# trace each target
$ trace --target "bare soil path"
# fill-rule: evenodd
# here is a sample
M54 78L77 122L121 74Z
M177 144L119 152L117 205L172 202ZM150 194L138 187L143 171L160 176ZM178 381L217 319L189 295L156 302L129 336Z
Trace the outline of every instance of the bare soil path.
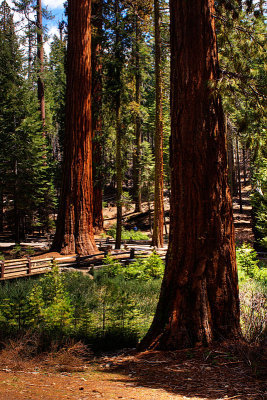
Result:
M240 212L240 206L239 197L234 197L233 200L234 222L235 227L236 243L241 244L245 242L248 243L254 243L254 236L252 228L252 224L251 213L252 209L250 199L251 186L247 185L242 187L242 212Z
M247 357L254 367L249 368L243 359L232 355L232 348L226 346L218 348L180 351L172 352L148 352L137 354L132 351L104 357L87 363L81 368L81 372L56 372L39 363L34 367L15 371L5 368L0 368L0 400L61 400L65 399L86 400L92 400L96 399L111 400L119 399L126 400L180 400L184 399L197 400L219 400L226 399L249 400L266 400L266 386L262 370L259 361L254 365L256 359L250 358L249 351Z

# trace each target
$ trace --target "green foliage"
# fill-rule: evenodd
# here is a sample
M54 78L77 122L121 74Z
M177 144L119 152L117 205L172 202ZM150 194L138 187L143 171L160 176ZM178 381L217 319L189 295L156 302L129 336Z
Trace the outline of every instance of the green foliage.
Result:
M259 268L259 262L256 251L252 247L251 245L243 244L239 249L238 247L236 252L237 258L237 262L240 282L247 281L245 280L252 279L261 282L265 284L267 283L267 269L263 267L264 268Z
M10 253L12 257L13 258L15 259L20 257L21 255L21 253L22 249L20 245L16 244L12 249L10 252Z
M105 267L98 272L97 271L96 278L98 280L102 280L108 278L122 277L125 280L131 280L146 281L156 279L162 279L164 272L164 264L160 257L154 252L150 256L145 259L140 258L125 267L118 261L113 259L109 256L105 257L104 263Z
M119 263L108 256L105 261L106 265L102 270L95 273L95 279L88 275L84 275L78 272L59 273L58 266L54 266L51 272L36 281L28 280L11 283L5 283L0 289L0 330L2 338L18 332L24 332L29 329L37 332L43 336L45 341L52 340L60 340L64 337L72 337L89 343L93 349L106 349L124 346L135 346L138 340L147 330L152 319L157 302L161 280L157 279L144 277L137 280L126 275L126 269ZM153 261L151 265L155 266L158 262Z
M267 294L266 289L255 280L250 279L243 283L240 289L240 301L241 323L242 332L245 338L250 342L257 342L266 340L267 328L267 323L266 325L267 317Z
M55 197L49 160L46 151L49 146L44 137L34 81L34 74L26 79L26 74L22 51L20 50L19 39L15 32L12 12L5 1L0 5L0 143L1 151L0 158L1 190L6 201L6 206L8 217L7 223L11 229L16 232L16 239L18 243L26 230L31 230L35 219L39 220L43 228L46 224L48 217L55 204Z
M122 231L122 240L149 240L149 237L145 234L140 231L128 230L126 230L123 226ZM107 231L107 235L111 236L114 238L116 238L116 225L114 225Z
M130 264L125 271L125 275L126 279L151 280L149 279L162 279L164 272L164 263L158 255L154 251L148 258L144 260L142 259L138 259L134 262Z
M254 190L251 196L251 201L253 210L255 228L255 232L257 240L261 247L267 249L267 158L261 157L257 164L257 168L253 175Z

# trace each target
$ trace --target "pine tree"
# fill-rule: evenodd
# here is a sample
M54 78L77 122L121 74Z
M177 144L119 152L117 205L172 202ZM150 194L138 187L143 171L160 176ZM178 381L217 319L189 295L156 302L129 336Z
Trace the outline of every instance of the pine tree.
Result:
M1 84L0 93L1 105L0 110L0 126L1 158L0 162L2 175L2 193L7 205L8 224L15 233L15 239L17 243L25 236L26 230L31 230L36 222L44 224L48 223L49 214L41 221L41 216L45 207L48 211L53 203L53 188L47 174L48 166L43 163L44 157L42 131L39 115L36 93L32 88L31 83L24 80L23 60L15 30L11 10L5 2L1 6L0 15L1 21L0 38L1 42L0 53L0 80Z

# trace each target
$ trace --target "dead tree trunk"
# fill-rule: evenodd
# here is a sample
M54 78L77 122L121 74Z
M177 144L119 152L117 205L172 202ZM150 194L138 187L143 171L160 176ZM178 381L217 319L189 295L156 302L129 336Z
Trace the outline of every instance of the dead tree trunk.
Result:
M93 230L93 211L92 206L93 194L92 171L92 122L91 97L91 0L80 2L69 0L68 7L69 22L68 27L67 76L66 111L66 125L62 188L56 233L52 247L53 250L66 254L75 253L82 255L95 253L97 249L94 241Z
M238 281L235 256L234 233L231 198L227 182L227 161L224 119L221 101L212 87L218 78L218 68L214 16L214 0L170 0L171 28L171 205L170 238L165 271L158 307L151 327L141 344L140 348L176 349L197 346L239 337L240 332L239 317Z

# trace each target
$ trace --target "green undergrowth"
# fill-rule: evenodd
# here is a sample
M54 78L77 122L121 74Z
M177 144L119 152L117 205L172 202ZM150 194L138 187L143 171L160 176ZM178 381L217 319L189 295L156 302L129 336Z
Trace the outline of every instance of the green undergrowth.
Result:
M248 244L244 244L236 250L240 290L239 292L240 302L241 324L242 331L244 336L247 341L252 343L266 341L267 333L267 327L266 323L267 319L267 269L258 259L256 251Z
M38 335L41 349L45 349L55 342L59 344L70 340L81 341L89 346L92 350L101 351L127 347L135 347L138 342L144 335L151 324L157 303L164 270L164 265L162 261L155 253L146 259L138 259L126 267L110 257L106 257L104 267L92 272L93 276L77 272L59 273L58 268L55 264L51 272L38 279L28 279L2 283L0 287L0 341L4 342L8 338L17 337L30 332L34 335ZM255 252L251 247L244 245L237 249L237 257L239 274L240 292L241 324L244 336L250 342L262 342L266 337L266 302L267 298L266 281L266 268L262 268Z
M53 341L63 341L69 338L81 340L95 350L106 350L125 347L134 347L147 330L151 322L155 311L163 273L163 263L157 255L154 254L144 261L138 260L130 267L125 267L108 257L105 261L106 265L103 269L94 273L94 277L77 272L60 273L58 268L55 264L52 271L36 281L29 279L3 283L0 289L0 335L1 340L31 331L40 335L44 347Z
M123 227L122 228L122 240L149 240L149 237L141 231L127 230ZM114 238L116 238L116 225L111 226L107 232L107 235L111 236Z

